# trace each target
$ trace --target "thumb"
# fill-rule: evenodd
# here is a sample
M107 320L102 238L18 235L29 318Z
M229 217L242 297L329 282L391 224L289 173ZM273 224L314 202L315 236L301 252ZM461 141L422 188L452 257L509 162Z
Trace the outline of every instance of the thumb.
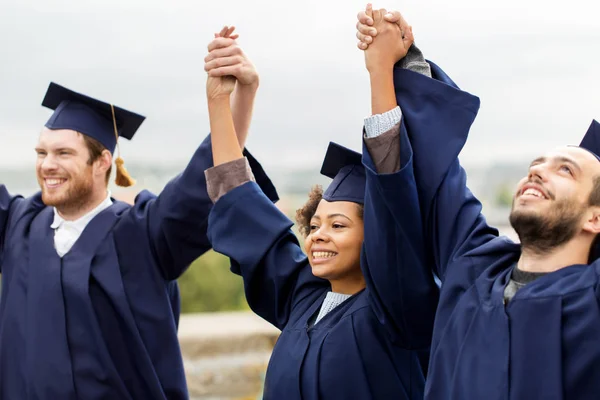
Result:
M400 12L396 11L392 11L394 12L388 12L384 15L384 19L389 22L396 23L397 23L401 20L401 16Z

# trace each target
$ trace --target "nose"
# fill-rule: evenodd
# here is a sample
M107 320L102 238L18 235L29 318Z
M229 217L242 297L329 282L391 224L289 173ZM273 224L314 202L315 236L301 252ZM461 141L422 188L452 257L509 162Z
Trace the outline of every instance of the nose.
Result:
M56 170L58 167L56 161L52 155L46 155L41 162L40 168L42 172L46 172Z
M530 181L532 180L536 180L536 179L541 181L544 182L546 181L546 177L547 169L546 163L540 163L530 167L528 177Z
M325 230L324 231L324 227L320 227L320 228L313 232L311 238L314 243L321 242L325 242L329 240L329 238Z

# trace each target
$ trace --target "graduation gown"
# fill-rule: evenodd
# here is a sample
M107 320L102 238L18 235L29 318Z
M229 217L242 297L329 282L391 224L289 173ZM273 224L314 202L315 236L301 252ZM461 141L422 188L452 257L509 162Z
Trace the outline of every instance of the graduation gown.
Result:
M412 207L414 192L418 193L426 246L443 283L435 324L425 399L596 399L600 397L600 346L596 343L600 333L599 281L600 263L569 266L533 281L518 291L508 305L504 305L504 290L520 254L520 246L503 237L498 237L498 231L487 224L481 212L481 205L466 186L466 176L457 159L479 107L479 99L458 89L436 65L432 64L438 75L437 81L403 70L395 71L397 96L404 115L403 127L408 134L414 155L413 171L400 171L416 181L416 191L398 199L397 207ZM445 146L434 146L441 140L449 144ZM407 208L405 212L414 212L416 208Z
M364 266L377 270L367 280L367 288L349 298L332 310L316 324L312 324L330 287L327 281L315 277L294 233L290 229L293 223L271 203L254 182L248 182L228 192L217 201L209 217L208 234L215 250L230 257L232 261L232 271L243 277L247 300L253 311L282 331L273 351L267 370L264 389L264 399L419 399L423 397L425 368L428 360L428 339L417 338L421 325L410 331L411 321L416 318L421 321L421 311L429 306L416 306L413 301L407 300L405 307L399 307L404 299L417 298L410 285L398 285L404 280L395 273L397 265L384 262L392 259L388 253L362 259ZM365 239L375 234L376 224L365 224ZM415 289L436 297L435 288L431 293L424 289L428 281L421 286L413 280ZM433 313L429 309L423 318L433 321ZM395 280L389 285L384 282L386 276L393 276ZM372 247L382 247L380 242L373 241ZM376 213L364 218L381 218Z
M206 235L207 218L212 204L206 192L204 170L212 165L210 135L201 145L184 171L167 185L158 197L144 190L137 197L133 207L118 201L92 219L70 251L61 259L55 251L52 231L53 209L42 204L40 193L28 198L9 195L5 187L0 184L0 265L2 276L2 288L0 306L0 400L47 399L188 399L182 359L177 338L177 324L179 316L179 296L176 280L193 261L211 247ZM274 189L255 160L250 157L258 180L272 197L276 196Z

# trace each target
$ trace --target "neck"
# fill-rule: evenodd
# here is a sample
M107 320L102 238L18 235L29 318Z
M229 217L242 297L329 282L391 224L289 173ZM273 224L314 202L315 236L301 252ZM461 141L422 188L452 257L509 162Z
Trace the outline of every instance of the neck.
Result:
M353 295L357 293L366 287L366 284L363 276L362 275L359 277L348 277L344 279L338 280L330 280L331 288L333 292L343 294Z
M549 251L541 252L539 250L524 246L520 257L517 266L521 271L548 273L564 268L571 265L580 264L587 264L591 243L590 241L573 239L566 243Z
M74 206L70 206L56 207L56 209L61 218L67 221L73 221L78 219L82 217L93 210L101 204L106 198L108 194L107 189L93 196L84 204Z

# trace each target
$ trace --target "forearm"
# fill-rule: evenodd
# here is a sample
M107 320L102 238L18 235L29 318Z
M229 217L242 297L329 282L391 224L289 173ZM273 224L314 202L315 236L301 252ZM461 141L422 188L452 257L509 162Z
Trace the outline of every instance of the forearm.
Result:
M236 133L232 116L229 96L218 96L220 97L208 100L208 105L213 155L213 162L215 166L223 164L243 157L239 142Z
M231 103L231 108L235 130L240 148L244 149L251 123L255 98L258 87L258 83L250 85L242 85L238 82L232 96Z
M396 99L394 87L393 68L384 68L382 67L369 71L370 76L371 94L371 115L382 114L393 109L398 106Z

